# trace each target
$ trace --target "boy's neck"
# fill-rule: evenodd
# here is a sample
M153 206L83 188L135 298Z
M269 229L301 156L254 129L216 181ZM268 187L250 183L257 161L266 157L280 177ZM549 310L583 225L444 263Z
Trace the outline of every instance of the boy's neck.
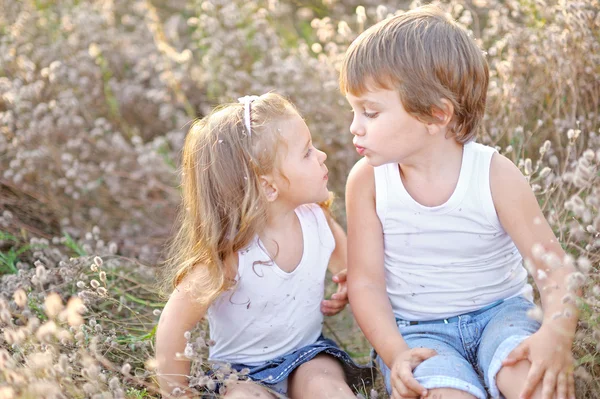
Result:
M429 180L437 176L441 177L452 171L460 170L461 160L462 162L463 145L452 138L446 138L438 140L432 140L423 151L411 158L408 162L399 164L403 175L408 177L415 176L422 178L426 178Z

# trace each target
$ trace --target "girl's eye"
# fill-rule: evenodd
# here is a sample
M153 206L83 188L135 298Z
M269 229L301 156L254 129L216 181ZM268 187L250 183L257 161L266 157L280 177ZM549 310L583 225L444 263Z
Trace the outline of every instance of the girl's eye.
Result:
M313 149L309 148L305 156L305 158L308 158L310 155L312 151L312 150Z
M366 112L366 111L362 114L366 117L371 119L376 117L379 114L376 112Z

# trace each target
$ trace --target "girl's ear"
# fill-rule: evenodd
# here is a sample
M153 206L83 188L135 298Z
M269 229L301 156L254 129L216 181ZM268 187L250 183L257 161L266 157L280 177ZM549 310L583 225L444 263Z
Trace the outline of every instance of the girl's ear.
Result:
M271 175L263 175L259 177L263 191L268 201L272 202L276 200L278 196L278 189Z

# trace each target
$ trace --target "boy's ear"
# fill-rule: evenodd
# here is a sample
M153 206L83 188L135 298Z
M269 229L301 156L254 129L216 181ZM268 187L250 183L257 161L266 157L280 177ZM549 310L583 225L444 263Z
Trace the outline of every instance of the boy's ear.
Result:
M446 99L441 99L442 108L435 107L432 111L432 115L435 121L427 123L426 127L430 134L434 135L445 129L452 122L454 115L454 108L451 102Z
M434 117L439 122L435 123L442 126L440 127L446 127L452 120L454 116L454 108L451 102L446 99L441 99L442 108L434 108L432 113Z
M270 203L276 200L278 196L278 188L274 181L273 177L269 175L261 175L259 178L265 196Z

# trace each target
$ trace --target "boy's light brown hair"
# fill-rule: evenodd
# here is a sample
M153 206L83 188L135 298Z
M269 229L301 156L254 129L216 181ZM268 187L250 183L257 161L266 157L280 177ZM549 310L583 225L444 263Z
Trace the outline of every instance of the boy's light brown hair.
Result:
M483 54L469 34L438 7L426 5L380 22L366 30L351 44L346 53L340 76L341 92L359 96L370 90L379 89L397 90L404 108L412 116L425 123L439 122L433 112L444 109L441 100L447 99L454 107L454 116L448 128L458 142L465 143L473 139L484 114L489 77L488 66Z

